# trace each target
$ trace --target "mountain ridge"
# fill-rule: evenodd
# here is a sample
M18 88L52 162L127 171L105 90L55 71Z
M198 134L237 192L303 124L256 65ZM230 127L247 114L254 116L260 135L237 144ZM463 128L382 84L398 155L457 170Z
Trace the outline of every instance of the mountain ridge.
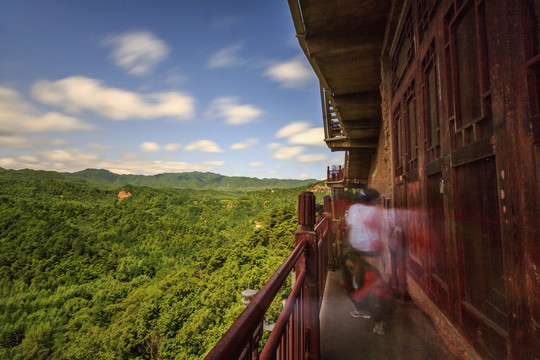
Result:
M128 185L146 186L156 188L168 188L244 192L265 189L293 188L317 183L321 180L312 179L300 180L293 179L259 178L240 176L227 176L211 172L199 172L163 173L151 175L117 174L108 170L91 168L72 173L24 169L20 170L8 170L0 167L0 176L6 178L13 179L27 177L43 179L56 179L60 177L71 179L79 179L103 185L116 187Z

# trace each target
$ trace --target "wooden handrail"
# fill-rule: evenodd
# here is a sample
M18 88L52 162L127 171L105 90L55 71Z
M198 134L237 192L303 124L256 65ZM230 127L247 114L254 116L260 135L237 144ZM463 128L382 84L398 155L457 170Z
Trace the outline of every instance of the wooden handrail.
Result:
M318 360L320 355L319 324L319 314L328 264L328 259L332 245L327 241L330 237L331 201L329 196L325 198L325 212L315 228L315 198L312 192L303 192L299 195L298 214L299 228L295 235L296 245L293 251L209 353L205 359L210 360L238 359L245 360L259 359L258 344L262 334L262 322L266 312L294 267L297 275L297 279L268 340L260 355L261 360L275 359L279 351L281 360L304 359L307 355L311 359Z
M289 274L306 248L307 241L303 241L297 245L290 255L272 276L238 318L222 337L210 352L205 358L209 360L220 359L239 359L244 358L242 353L245 349L246 345L246 340L250 339L257 328L262 322L264 315Z
M289 322L289 318L300 295L300 292L303 286L306 275L306 271L304 269L298 277L297 281L274 327L270 336L267 341L263 350L260 356L260 360L274 359L278 348L281 342L282 337Z

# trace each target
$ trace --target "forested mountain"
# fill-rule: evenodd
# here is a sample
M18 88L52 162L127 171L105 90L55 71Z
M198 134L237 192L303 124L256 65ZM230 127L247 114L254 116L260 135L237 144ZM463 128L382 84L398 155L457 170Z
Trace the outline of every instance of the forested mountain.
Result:
M236 191L243 192L264 189L289 188L309 185L318 181L314 179L300 180L264 179L237 176L235 177L230 177L208 172L165 173L151 176L141 175L119 175L103 169L87 169L73 173L61 173L67 177L83 178L94 181L104 185L108 185L117 186L129 183L134 185L147 186L158 188L165 187L170 188L193 189L206 189L226 191Z
M64 176L53 172L14 172L3 170L0 177L0 359L202 359L242 310L241 291L249 288L260 289L293 247L296 224L296 205L298 193L306 188L266 190L243 193L156 188L124 184L115 188ZM117 195L122 186L131 196L120 201ZM275 318L280 310L278 300L268 315ZM290 289L282 289L283 297Z

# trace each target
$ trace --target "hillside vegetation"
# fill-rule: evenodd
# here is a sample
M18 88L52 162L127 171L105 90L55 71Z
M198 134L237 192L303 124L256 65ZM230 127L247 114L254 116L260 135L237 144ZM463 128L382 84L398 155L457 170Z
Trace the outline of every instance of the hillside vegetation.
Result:
M81 178L97 182L106 186L120 186L124 184L129 184L159 188L170 188L211 190L243 192L266 189L290 188L310 185L318 181L314 179L303 180L263 179L237 176L233 177L225 176L209 172L165 173L151 176L139 175L120 175L101 169L87 169L73 173L62 173L67 177Z
M293 247L296 224L296 203L298 193L306 188L266 190L242 193L156 188L126 184L113 188L51 172L17 171L3 170L0 174L0 323L0 359L202 359L243 309L240 300L242 289L260 289ZM290 290L282 288L282 293L267 316L278 316L280 299ZM122 187L133 195L120 201L116 195Z

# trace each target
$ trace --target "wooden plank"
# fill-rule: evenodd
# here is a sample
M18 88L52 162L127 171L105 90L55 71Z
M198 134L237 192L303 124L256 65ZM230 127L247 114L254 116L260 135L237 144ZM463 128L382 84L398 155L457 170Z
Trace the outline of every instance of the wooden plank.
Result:
M451 153L451 166L456 167L471 162L491 156L494 154L494 149L493 145L494 139L493 137L488 137L472 144L456 150Z

